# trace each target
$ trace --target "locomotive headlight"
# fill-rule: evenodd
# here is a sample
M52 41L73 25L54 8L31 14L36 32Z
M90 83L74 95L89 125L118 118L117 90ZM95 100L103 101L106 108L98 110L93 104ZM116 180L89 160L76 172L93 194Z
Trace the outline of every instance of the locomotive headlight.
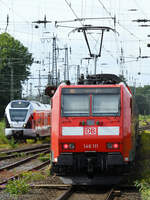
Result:
M107 143L107 145L106 143L107 149L115 149L113 150L117 149L116 150L120 148L120 143Z
M63 149L66 150L71 150L75 149L75 144L73 143L63 143L62 146Z
M69 145L67 144L63 144L63 149L65 149L65 150L69 148Z
M26 125L26 124L24 124L23 126L25 129Z
M114 149L119 149L119 144L118 143L114 143L113 146Z

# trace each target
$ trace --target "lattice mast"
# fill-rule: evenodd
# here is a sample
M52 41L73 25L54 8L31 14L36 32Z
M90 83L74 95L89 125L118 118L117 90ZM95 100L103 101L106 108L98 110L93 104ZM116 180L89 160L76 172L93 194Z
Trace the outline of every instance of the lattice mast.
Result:
M56 54L57 56L56 50L57 52L56 43L56 37L53 37L52 50L52 85L58 86L57 85L57 81L58 83L57 78L57 59Z

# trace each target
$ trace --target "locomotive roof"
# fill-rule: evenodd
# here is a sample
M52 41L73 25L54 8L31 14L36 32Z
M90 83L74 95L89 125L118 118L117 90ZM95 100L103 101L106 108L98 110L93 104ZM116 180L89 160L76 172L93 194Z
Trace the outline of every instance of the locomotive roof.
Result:
M121 78L114 74L99 74L89 75L85 78L87 79L85 79L83 74L82 74L78 82L79 85L92 85L107 84L118 84L122 82L124 81Z
M81 73L81 76L79 80L78 81L77 85L83 87L81 86L89 85L93 87L94 86L103 85L107 86L106 85L110 86L108 85L116 86L114 85L122 86L120 85L125 85L128 90L132 96L131 88L130 90L129 86L126 83L126 82L121 79L121 78L114 74L100 74L88 75L85 80L83 73L82 75ZM67 80L66 85L74 86L72 85L71 85L69 81L68 82Z
M116 75L114 74L100 74L88 75L85 79L83 74L81 74L81 76L78 80L77 85L72 85L70 81L69 80L65 80L67 81L61 83L59 86L63 87L68 86L77 86L81 87L87 85L95 86L95 87L99 85L114 85L114 86L118 84L119 85L123 84L123 86L124 84L129 91L131 95L132 93L129 87L126 83L126 82ZM53 97L53 96L57 89L57 87L53 85L49 85L51 86L47 86L45 90L45 94L51 97Z

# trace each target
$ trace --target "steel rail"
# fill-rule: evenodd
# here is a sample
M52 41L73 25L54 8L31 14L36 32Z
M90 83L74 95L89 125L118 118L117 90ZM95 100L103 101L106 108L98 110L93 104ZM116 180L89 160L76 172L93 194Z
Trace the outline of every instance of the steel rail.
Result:
M35 167L32 167L34 168L27 170L30 171L36 170L40 170L44 168L46 168L44 167L50 164L50 160L48 160L44 162Z
M27 162L38 157L40 154L41 153L49 153L50 150L48 149L46 150L41 151L41 152L29 157L30 158L26 158L22 160L11 164L4 167L1 167L0 170L1 171L12 169Z
M75 188L72 186L70 186L71 187L57 198L54 200L66 200L75 192ZM119 193L120 195L120 191L116 191L112 188L104 199L107 200L113 200L116 195L117 197ZM69 186L69 185L67 186L68 188Z
M39 185L35 184L30 184L30 188L37 189L37 188L48 189L54 189L65 190L69 190L67 189L71 187L71 185L63 184L37 184ZM4 185L0 185L0 190L2 190L6 188L6 185L2 184Z
M104 199L107 200L112 200L114 197L114 189L112 188L109 192L106 198Z
M35 153L39 153L45 150L47 150L47 148L43 148L41 149L37 149L25 152L17 152L19 153L15 154L11 155L12 154L5 156L0 156L0 161L3 160L4 160L16 157L20 156L22 153L24 153L24 155L35 154Z
M19 173L14 176L12 176L8 178L3 181L0 182L0 189L4 189L5 188L4 184L5 184L10 180L18 179L19 177L22 173L21 171L20 173ZM50 163L49 159L48 161L46 161L39 165L35 167L34 167L31 169L24 171L27 172L41 169L47 165L51 164Z
M37 184L39 185L34 184L30 186L32 187L30 188L42 188L55 189L65 190L71 187L71 185L65 184Z
M58 197L54 200L65 200L69 198L73 193L74 191L73 187L70 187L70 188Z
M7 151L9 150L4 151L0 151L0 154L6 154L19 153L28 151L38 149L47 148L45 147L49 148L50 146L50 144L44 144L40 145L32 147L24 148L16 150L11 150Z

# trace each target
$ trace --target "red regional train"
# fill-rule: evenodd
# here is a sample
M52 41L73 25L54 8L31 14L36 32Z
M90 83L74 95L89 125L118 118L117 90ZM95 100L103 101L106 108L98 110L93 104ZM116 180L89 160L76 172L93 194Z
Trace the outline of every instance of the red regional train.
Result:
M87 175L88 178L108 171L113 168L118 169L123 167L134 161L138 139L138 120L134 112L133 103L133 96L131 91L127 85L117 76L113 74L99 74L97 75L89 75L85 80L83 76L77 85L67 85L62 83L57 89L52 99L52 111L51 115L52 119L51 123L52 127L51 134L51 143L52 171L61 176L70 176L70 177Z
M5 134L8 139L11 139L12 137L16 140L20 140L30 138L34 138L36 141L37 137L51 136L50 135L50 124L51 112L50 105L48 104L43 104L39 102L35 101L21 100L12 100L7 106L5 110L5 122L6 126L5 130Z

